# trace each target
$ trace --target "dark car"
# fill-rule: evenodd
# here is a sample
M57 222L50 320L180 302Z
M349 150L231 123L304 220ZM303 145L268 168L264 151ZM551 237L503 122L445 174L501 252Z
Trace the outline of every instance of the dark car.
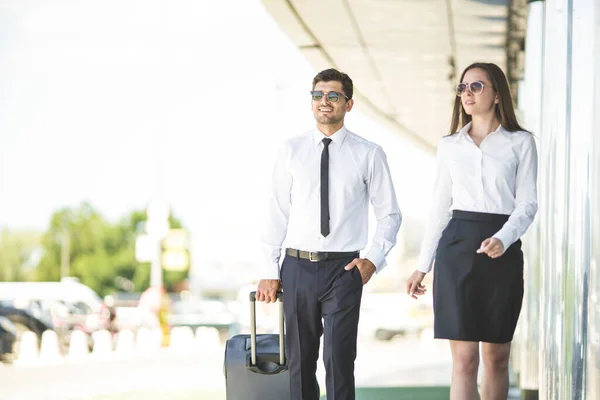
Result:
M5 361L9 360L13 357L14 353L13 351L14 345L17 340L17 332L16 328L12 322L7 318L3 316L0 316L0 361Z
M38 338L38 344L40 344L43 332L47 330L54 330L51 320L48 320L43 314L37 313L33 310L29 309L24 309L16 307L7 302L0 303L0 317L3 317L9 320L16 329L16 341L13 347L16 354L18 354L21 335L25 332L28 331L35 333Z
M71 333L76 330L81 330L86 334L90 351L93 347L93 332L109 328L110 320L110 312L101 299L92 289L73 279L65 278L59 282L0 282L0 301L29 312L33 316L48 322L56 333L63 353L68 349Z

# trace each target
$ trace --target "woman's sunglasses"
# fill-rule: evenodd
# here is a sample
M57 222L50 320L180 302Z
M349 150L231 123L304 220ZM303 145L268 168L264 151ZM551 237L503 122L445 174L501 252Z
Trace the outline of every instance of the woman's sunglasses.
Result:
M457 96L461 96L466 90L469 90L472 94L476 95L480 94L483 90L485 86L484 82L478 81L474 81L476 82L466 83L459 83L456 88L456 92Z
M326 96L328 102L336 103L342 96L348 99L348 98L345 94L333 91L332 91L325 93L322 91L311 91L312 100L315 101L321 101L324 96Z

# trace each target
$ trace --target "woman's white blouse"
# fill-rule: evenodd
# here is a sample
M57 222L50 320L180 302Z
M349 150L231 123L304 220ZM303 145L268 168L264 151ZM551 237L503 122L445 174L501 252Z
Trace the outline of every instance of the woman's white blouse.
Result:
M468 132L471 122L457 133L443 138L438 146L437 157L437 175L434 187L432 207L420 255L417 269L426 273L431 271L440 238L452 215L452 210L459 210L510 215L509 219L499 231L492 236L502 241L505 250L522 236L533 221L537 210L537 153L535 141L532 134L523 131L509 132L501 126L484 138L479 147L473 141Z

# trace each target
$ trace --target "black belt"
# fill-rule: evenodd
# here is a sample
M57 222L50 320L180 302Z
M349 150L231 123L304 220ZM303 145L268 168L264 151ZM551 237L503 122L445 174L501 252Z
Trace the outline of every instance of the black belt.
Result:
M453 218L458 219L477 221L485 221L490 222L505 223L511 215L489 213L473 212L469 211L457 210L453 210L452 215Z
M314 262L352 257L357 259L359 256L359 251L343 252L312 252L286 248L286 254L294 257L308 260Z

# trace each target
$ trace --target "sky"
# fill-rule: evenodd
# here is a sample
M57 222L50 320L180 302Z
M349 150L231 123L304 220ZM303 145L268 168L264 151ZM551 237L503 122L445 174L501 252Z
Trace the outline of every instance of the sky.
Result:
M253 244L274 153L283 140L314 127L308 91L315 71L267 12L259 0L161 0L56 0L5 0L0 3L0 228L46 230L52 211L88 201L110 220L117 220L133 209L144 208L152 198L166 201L191 232L196 253L205 259L240 259ZM346 118L347 128L381 145L387 153L401 209L406 216L425 217L434 160L403 139L361 114L359 101Z

